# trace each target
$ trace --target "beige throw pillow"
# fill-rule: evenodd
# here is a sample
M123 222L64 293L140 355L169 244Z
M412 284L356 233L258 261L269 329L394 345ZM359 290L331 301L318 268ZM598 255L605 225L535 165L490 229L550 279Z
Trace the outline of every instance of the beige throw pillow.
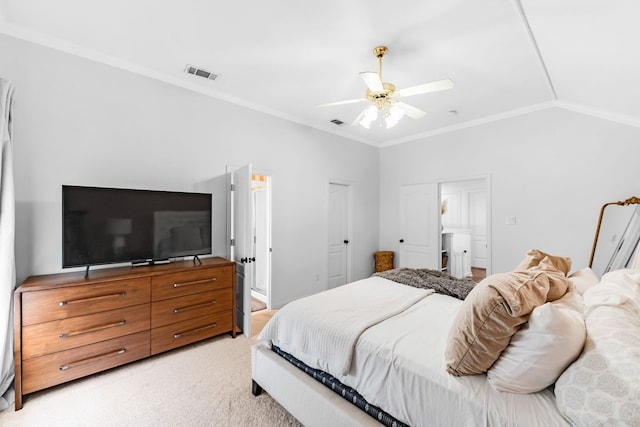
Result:
M493 275L488 277L475 286L464 301L449 332L445 353L445 359L448 372L454 375L470 375L486 372L499 357L521 325L526 322L533 309L545 302L549 289L549 279L545 273L538 271L520 271Z
M550 255L536 249L529 250L524 259L514 271L536 270L545 272L549 279L550 287L546 302L554 301L564 296L568 289L569 283L566 277L571 267L572 262L570 258Z
M564 296L568 290L569 286L569 282L564 272L557 269L556 265L548 255L541 260L539 265L530 269L532 271L540 271L545 273L549 280L549 291L545 302L549 302L557 300Z
M569 273L572 263L570 258L566 257L554 256L543 252L537 249L531 249L525 254L525 258L520 263L513 271L522 271L538 266L546 257L548 263L558 270L562 272L565 276Z

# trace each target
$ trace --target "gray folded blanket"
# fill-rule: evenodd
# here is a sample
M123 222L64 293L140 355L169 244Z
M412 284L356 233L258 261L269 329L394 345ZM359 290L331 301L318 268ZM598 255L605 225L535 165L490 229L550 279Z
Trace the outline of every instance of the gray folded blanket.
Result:
M435 270L424 269L400 268L372 274L373 275L407 285L419 288L433 289L438 293L464 300L468 294L475 286L475 282L469 278L459 279L447 273Z

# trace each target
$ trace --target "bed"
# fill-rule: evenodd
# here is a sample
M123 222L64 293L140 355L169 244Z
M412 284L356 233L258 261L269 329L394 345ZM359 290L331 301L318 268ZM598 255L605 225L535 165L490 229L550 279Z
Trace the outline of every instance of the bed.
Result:
M512 281L514 276L528 285L517 285L517 295L504 296L496 306L507 309L509 320L518 319L507 328L505 349L494 349L503 319L490 326L488 344L479 352L498 353L491 361L482 360L483 355L465 361L475 350L471 347L456 350L456 338L468 341L483 341L478 335L480 320L483 328L492 322L484 318L469 320L468 315L477 316L481 291L474 288L467 297L446 295L439 289L412 286L382 277L372 277L293 302L279 311L265 327L252 349L252 374L254 395L264 389L305 426L401 425L420 426L556 426L579 425L640 425L640 272L624 270L607 273L597 287L598 278L587 268L569 274L570 263L539 251L531 251L513 273L488 277L477 286L499 295L494 289L506 286L510 293L514 288L499 281ZM610 328L624 331L613 339ZM468 337L469 327L476 336Z

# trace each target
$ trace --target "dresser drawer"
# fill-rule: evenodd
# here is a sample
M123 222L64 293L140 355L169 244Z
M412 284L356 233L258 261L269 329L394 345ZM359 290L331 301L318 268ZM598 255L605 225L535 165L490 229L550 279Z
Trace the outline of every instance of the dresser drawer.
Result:
M158 301L152 303L151 312L151 327L154 328L181 321L221 311L227 311L232 309L232 289L224 289L211 291Z
M172 324L151 330L151 354L155 354L227 332L232 330L232 310L216 313Z
M23 361L22 368L22 393L28 393L75 379L136 360L149 356L150 352L150 331L145 331L81 347Z
M33 325L25 326L22 331L22 347L23 359L27 359L102 341L142 331L150 328L150 304L143 304L136 306L87 315L74 317Z
M28 325L92 313L147 303L150 299L150 277L137 279L113 281L107 283L76 286L22 293L22 325Z
M210 290L229 287L233 284L232 270L232 266L192 270L178 273L156 276L152 277L151 298L154 301L203 292Z

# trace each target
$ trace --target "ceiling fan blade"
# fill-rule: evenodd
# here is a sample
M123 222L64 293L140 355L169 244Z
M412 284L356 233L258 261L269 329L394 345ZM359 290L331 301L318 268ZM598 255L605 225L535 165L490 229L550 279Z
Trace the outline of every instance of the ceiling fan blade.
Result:
M451 89L454 87L454 82L450 79L445 79L441 80L422 84L414 86L399 90L396 92L399 96L404 97L427 93Z
M339 105L343 105L367 101L366 99L362 98L360 99L355 99L340 101L333 102L317 105L318 108L323 107L335 106Z
M423 111L417 108L405 103L401 102L395 102L395 106L399 107L400 108L404 111L406 115L414 119L418 119L421 118L427 114Z
M383 92L384 90L380 77L377 72L372 72L366 71L368 72L364 72L358 73L363 80L371 92Z

